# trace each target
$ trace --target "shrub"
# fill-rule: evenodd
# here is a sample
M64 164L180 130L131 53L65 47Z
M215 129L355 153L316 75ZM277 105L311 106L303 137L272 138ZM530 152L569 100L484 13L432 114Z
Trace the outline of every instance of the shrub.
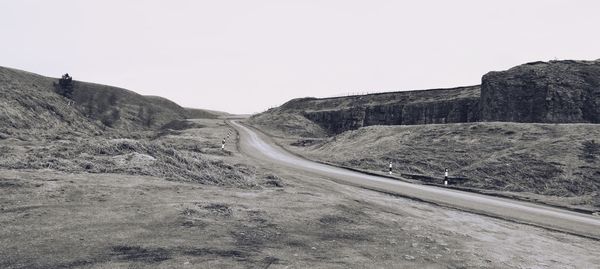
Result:
M72 77L67 73L66 73L59 79L58 84L54 83L55 90L57 93L69 99L72 99L73 95L73 84Z

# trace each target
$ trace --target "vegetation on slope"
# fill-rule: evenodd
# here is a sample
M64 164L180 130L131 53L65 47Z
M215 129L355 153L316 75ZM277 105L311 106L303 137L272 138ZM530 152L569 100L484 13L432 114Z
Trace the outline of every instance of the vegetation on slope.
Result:
M466 123L458 124L406 126L370 126L347 132L315 143L292 143L296 145L310 145L306 147L292 147L292 150L297 151L311 158L329 162L344 166L382 172L386 171L388 164L392 161L396 173L427 182L441 183L444 169L448 167L452 179L451 184L488 190L519 192L528 192L545 195L568 197L573 196L589 196L593 200L583 201L600 207L600 125L588 124L536 124L514 123Z
M57 80L22 71L0 67L0 132L10 135L12 132L27 130L48 131L60 132L69 130L79 132L92 133L99 130L99 126L83 115L83 112L69 105L67 99L55 93L53 83Z
M192 119L215 119L226 116L230 115L229 113L204 109L189 108L185 108L187 114L187 118Z
M289 113L270 110L264 113L254 115L248 119L248 123L259 128L267 132L271 135L282 137L327 137L327 132L317 124L309 120L303 116L296 113Z
M113 137L105 136L83 136L63 134L62 136L46 137L24 141L12 138L0 139L0 168L7 169L48 169L73 173L104 173L153 176L173 180L191 182L212 185L244 186L254 186L254 169L244 165L234 164L223 158L230 153L220 149L220 138L205 136L188 136L184 132L196 132L200 129L206 129L202 132L214 133L220 137L225 136L229 129L212 120L201 124L192 123L167 133L155 131L131 133L129 137L117 136Z
M60 80L8 68L0 68L0 169L48 169L74 173L107 173L157 176L172 180L196 182L201 184L247 186L253 186L253 169L223 160L228 152L220 149L221 140L228 128L213 122L198 124L186 121L188 111L171 101L161 97L143 96L129 90L103 85L72 80L66 75ZM211 137L204 142L202 136L191 139L177 136L186 130L200 128L207 129L219 134L219 138Z
M115 87L72 80L72 91L67 98L57 93L58 79L46 77L23 71L8 68L0 67L0 133L22 132L29 130L54 132L69 131L81 132L90 134L106 128L114 128L119 130L130 131L157 128L171 121L186 118L186 113L185 109L166 99L158 97L146 97L131 91Z

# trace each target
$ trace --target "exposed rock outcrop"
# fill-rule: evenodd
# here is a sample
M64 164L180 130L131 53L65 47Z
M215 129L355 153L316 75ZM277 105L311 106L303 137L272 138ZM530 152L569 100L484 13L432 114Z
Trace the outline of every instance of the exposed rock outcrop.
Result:
M531 122L548 123L577 123L581 122L600 123L600 61L552 61L550 62L537 62L521 65L502 72L491 72L483 76L481 91L481 120L486 121Z
M479 86L457 88L417 91L395 92L355 96L318 99L310 98L295 99L283 105L279 109L287 111L296 111L317 124L333 135L344 131L372 125L406 125L440 123L472 122L479 120Z
M459 123L483 121L525 122L538 123L600 123L600 61L567 61L536 62L521 65L505 71L487 73L482 79L482 85L447 89L395 92L328 98L304 98L294 99L277 108L269 110L263 114L280 115L299 115L313 122L332 135L370 125L408 125L446 123ZM287 120L286 125L295 125Z
M379 125L407 125L426 124L447 123L470 122L478 121L479 113L478 98L462 98L460 99L407 103L397 103L381 105L374 105L335 110L329 110L308 112L302 113L305 117L317 123L331 133L338 133L359 128L364 126Z

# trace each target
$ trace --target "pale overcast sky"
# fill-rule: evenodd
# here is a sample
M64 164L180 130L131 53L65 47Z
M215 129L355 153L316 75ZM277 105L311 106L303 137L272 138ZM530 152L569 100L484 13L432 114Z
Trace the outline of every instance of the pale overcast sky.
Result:
M600 58L600 1L554 0L443 1L325 0L185 1L181 0L159 1L89 0L85 1L1 0L0 5L0 65L21 69L53 77L69 72L75 79L123 87L147 95L161 95L184 106L221 110L236 113L258 112L296 97L314 96L323 97L352 92L423 89L479 84L482 74L492 70L503 70L529 61L560 59L579 59L592 60Z

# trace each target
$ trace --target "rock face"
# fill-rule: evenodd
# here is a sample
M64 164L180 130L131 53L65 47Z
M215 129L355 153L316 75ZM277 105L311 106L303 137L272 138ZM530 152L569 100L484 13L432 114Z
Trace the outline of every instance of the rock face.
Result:
M329 98L302 98L292 100L278 108L265 113L299 115L315 123L331 135L371 125L408 125L489 121L545 123L600 123L600 61L550 61L524 64L505 71L488 73L482 77L482 86L476 86L442 89L396 92Z
M357 129L364 126L379 125L409 125L426 124L445 123L474 122L478 120L479 114L478 98L461 98L463 99L433 101L429 102L407 103L400 103L380 105L375 105L335 110L305 112L303 115L332 133L340 133L347 130Z
M288 111L294 111L316 123L330 133L335 134L365 126L376 125L402 125L468 122L479 121L479 86L417 91L395 92L356 96L329 98L320 99L312 98L295 99L283 105L280 109Z
M537 62L526 64L501 72L491 72L483 76L481 90L481 121L488 121L531 122L546 123L600 123L600 61L553 61L551 62Z

